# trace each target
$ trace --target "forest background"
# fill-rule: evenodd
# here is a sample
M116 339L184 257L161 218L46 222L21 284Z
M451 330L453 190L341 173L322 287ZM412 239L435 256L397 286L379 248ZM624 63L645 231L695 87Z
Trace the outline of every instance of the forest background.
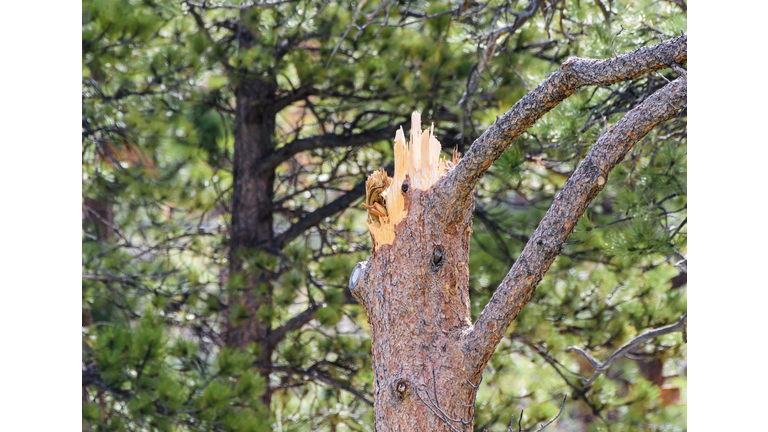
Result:
M88 4L84 3L82 25L83 59L81 83L83 140L79 178L84 205L88 199L111 204L113 233L98 223L107 224L92 214L99 214L99 208L81 206L83 255L80 260L82 274L95 276L82 278L83 325L81 335L84 393L90 398L83 411L86 426L101 425L103 414L110 428L131 427L143 422L143 426L162 427L168 424L183 424L184 418L202 417L200 421L233 421L264 427L269 415L272 427L325 428L370 427L365 400L370 391L370 365L366 365L364 317L343 290L352 265L365 257L369 241L362 224L361 211L354 201L343 211L321 221L288 244L283 262L267 263L284 272L278 275L274 285L276 302L267 315L278 329L299 312L309 310L312 297L320 304L312 321L286 335L287 341L276 347L273 364L285 367L284 372L272 372L272 407L269 411L261 409L253 397L262 394L266 381L253 371L253 361L245 359L240 351L226 349L201 337L197 341L193 336L195 327L211 324L212 329L238 316L227 309L227 284L220 281L221 273L210 269L226 267L215 261L216 254L226 257L227 212L217 210L217 206L227 207L226 186L221 189L224 196L219 196L213 181L213 171L219 174L216 181L226 182L227 163L231 164L232 130L227 137L227 115L219 115L221 124L207 116L199 105L208 101L201 95L227 91L228 82L217 87L212 65L221 59L208 59L209 64L200 66L209 74L203 82L185 75L176 78L177 91L162 89L156 93L135 94L147 89L130 89L125 86L153 76L153 56L167 56L169 47L167 36L150 32L138 36L147 57L147 62L121 59L109 50L120 51L119 42L124 31L139 31L133 26L144 22L165 25L158 21L170 18L161 14L139 13L142 19L117 28L116 47L109 47L108 29L100 39L107 49L101 55L111 56L108 62L99 62L101 68L114 67L112 73L102 76L102 90L124 91L123 96L140 106L131 113L121 113L110 99L116 93L90 94L85 80L93 77L86 61L88 51L85 45L100 35L88 33ZM590 349L605 348L597 354L609 353L610 349L638 332L666 323L664 309L685 311L685 295L676 303L669 300L670 293L685 287L672 288L679 273L669 260L652 259L667 256L670 243L687 232L687 224L668 242L653 242L665 239L663 230L650 231L630 213L635 200L617 199L632 190L628 182L626 178L612 177L615 182L614 199L628 207L619 207L619 213L595 211L591 226L585 226L571 253L577 257L567 261L561 257L513 328L507 345L498 350L484 383L488 386L478 397L478 425L502 430L511 417L525 407L524 428L534 427L538 421L557 412L557 396L567 393L573 397L573 389L557 371L559 367L565 374L581 371L577 356L563 352L566 345L576 345ZM416 37L374 38L370 43L392 43L392 58L412 57L418 66L398 67L385 87L386 78L366 90L377 94L390 88L394 100L378 101L382 106L354 101L345 104L340 95L315 95L315 100L303 99L314 105L330 104L325 113L331 121L327 133L354 135L357 130L345 124L346 118L332 119L330 113L372 110L385 111L391 116L370 116L365 120L367 129L376 130L377 121L396 123L414 109L420 110L426 119L435 118L437 136L464 150L474 137L525 93L525 85L536 86L557 63L551 60L562 54L556 48L549 51L531 45L547 34L547 16L539 9L523 26L510 34L508 45L498 48L478 82L470 102L472 109L464 110L460 102L476 68L472 67L486 46L472 38L488 31L477 24L478 34L471 34L473 26L454 21L447 30L459 33L456 44L465 48L469 40L473 45L471 49L447 50L457 63L456 68L433 68L454 75L436 90L439 94L432 102L441 105L429 113L429 86L419 89L419 84L435 82L422 76L425 63L435 57L424 48L409 51L399 44L419 42ZM472 253L473 297L481 307L490 294L487 290L495 285L510 257L504 254L504 246L513 259L521 246L519 237L530 233L537 223L537 206L545 209L561 181L559 177L573 169L574 148L564 149L564 140L583 135L582 146L588 148L607 121L633 104L622 93L643 85L655 85L647 82L599 90L595 93L619 110L592 124L593 131L574 129L589 123L589 94L550 113L521 140L519 151L508 150L509 161L499 161L493 169L494 174L479 191L478 208L489 207L485 215L476 214ZM276 169L276 184L286 184L286 191L276 190L277 201L299 190L296 185L320 187L308 195L297 194L280 204L291 205L285 212L275 216L274 230L277 236L297 221L350 190L368 173L391 160L390 136L377 141L325 149L320 147L299 153ZM636 17L614 4L615 18L609 12L611 26L601 33L597 28L608 24L597 3L575 2L553 12L554 17L563 12L565 26L561 29L557 20L549 22L549 31L558 42L554 45L567 51L566 56L603 58L656 41L655 31L638 32L640 20L656 13L673 18L650 25L670 37L686 27L685 15L672 3L634 4ZM617 430L675 424L675 414L681 413L681 405L664 406L660 398L660 387L649 381L636 360L617 365L583 397L567 403L565 413L558 423L558 429L585 422L592 428L604 428L605 422L588 416L603 415L607 423ZM605 300L611 293L601 293L599 289L584 289L591 281L578 275L594 271L606 256L616 261L605 274L626 285L620 288L629 292L627 302L639 304L643 312L619 310L601 325L583 329L583 333L575 335L554 318L577 320L576 311L585 306L587 312L594 312L599 300ZM686 402L684 374L674 370L686 358L682 335L678 334L645 347L648 352L665 353L663 373L674 380L673 384L682 390L681 401ZM323 122L313 124L302 116L292 122L288 114L298 103L285 107L287 119L277 119L274 145L277 149L304 138L301 133L317 133ZM88 365L110 356L120 359L113 371L120 385L102 392L104 403L93 397L99 394L98 381L85 379ZM165 395L170 403L176 401L196 403L204 397L216 397L216 389L229 397L242 399L242 406L191 408L185 414L183 406L159 405L179 412L162 412L156 401ZM657 136L647 142L663 154L667 163L677 157L674 150L685 159L686 138ZM123 135L107 128L101 131L123 139L86 136L85 121L93 119L121 124L132 131ZM336 65L340 69L357 67L357 54L365 31L356 41L351 33L335 53L355 63ZM328 58L355 12L355 8L347 8L348 23L341 22L330 37L330 46L321 45L320 49ZM662 173L655 161L644 166L648 169L648 182L641 185L649 191L657 192L654 176ZM165 256L165 260L144 260L131 251L120 250L137 246L153 256ZM590 250L588 242L602 242L619 251L610 254ZM115 150L112 161L108 150L102 155L97 154L97 138L108 141ZM217 220L216 226L225 228L213 234L200 230L196 223ZM630 250L639 237L647 238L650 246L645 254ZM189 30L197 24L195 17L182 14L176 18ZM348 163L347 178L329 175L327 171ZM591 31L582 34L567 25L570 19L584 23ZM415 26L413 32L429 35L431 18ZM186 56L181 49L180 61L205 63L204 56ZM212 167L210 151L219 151L223 166ZM377 78L375 64L367 74L363 69L361 82ZM679 169L674 176L685 181L685 164L672 163ZM123 338L122 346L108 347L104 339ZM684 209L669 226L678 227L687 214ZM170 242L178 235L189 237L187 245ZM141 377L136 376L142 363L153 371ZM344 75L343 71L333 78L352 80L353 89L355 74ZM526 5L513 3L509 12L521 12ZM192 31L171 37L187 38L195 35ZM479 14L477 20L494 20L493 16ZM186 7L173 4L169 10L183 11ZM678 16L677 28L662 27L674 21ZM441 108L452 118L439 119ZM420 10L413 13L434 14L441 11ZM153 344L156 336L158 349L141 349ZM682 189L682 200L679 204L686 205L686 189ZM291 75L281 82L291 88ZM296 51L311 52L313 48L304 46ZM406 26L393 29L399 32L411 31ZM600 226L632 216L631 220ZM143 145L141 136L146 138L155 142ZM658 75L645 80L659 79L662 86L663 78ZM747 257L743 257L740 266L747 266ZM105 177L100 185L96 172ZM524 198L520 204L512 199L519 196ZM255 417L259 422L250 423L247 417ZM168 322L183 317L187 322ZM739 400L748 405L749 395ZM443 43L451 45L450 33ZM135 11L149 6L136 4ZM99 260L99 268L88 268ZM216 144L215 148L204 148L207 139L207 145ZM628 239L622 250L621 238ZM515 71L502 66L513 64ZM626 30L614 38L622 26ZM535 147L547 149L537 154ZM108 200L99 194L112 194ZM173 207L167 204L172 194ZM641 287L639 281L650 277ZM461 64L467 69L461 76ZM188 361L188 370L184 365L185 357ZM106 315L93 317L95 312ZM662 8L660 12L647 8ZM323 316L323 310L333 311ZM591 405L597 404L597 414ZM309 111L305 104L301 111ZM664 265L653 265L660 260ZM458 84L448 85L454 79Z
M531 0L451 3L281 1L236 7L220 3L92 1L83 2L83 419L86 430L361 430L370 429L373 383L366 317L345 287L353 266L371 253L361 205L364 178L392 161L393 133L417 110L433 125L444 147L463 154L484 129L569 56L603 58L684 34L687 8L684 2L596 2ZM686 351L684 331L666 335L637 346L592 383L586 380L595 370L571 345L603 358L644 331L673 324L686 312L687 118L685 109L636 145L584 219L489 364L477 401L476 429L502 430L525 408L520 426L529 431L556 414L563 394L573 397L557 427L563 430L611 430L685 429ZM470 294L475 316L511 266L559 190L598 137L627 112L677 75L664 69L623 84L578 92L537 123L499 160L477 188L470 265Z

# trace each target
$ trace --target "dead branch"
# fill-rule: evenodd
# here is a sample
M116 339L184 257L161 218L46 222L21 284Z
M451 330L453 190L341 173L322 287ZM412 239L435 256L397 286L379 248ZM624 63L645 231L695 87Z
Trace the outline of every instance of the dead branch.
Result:
M615 58L601 60L574 58L568 59L542 83L520 100L483 133L472 145L456 168L442 179L435 187L441 193L450 196L444 201L454 206L469 202L472 198L475 184L510 145L540 118L581 87L596 85L607 86L618 82L631 80L645 74L669 67L670 64L687 62L687 34L648 47L644 47L621 55Z
M269 347L274 347L285 338L287 334L302 327L314 318L321 305L315 304L291 318L283 325L271 331L265 338L262 344Z
M539 0L531 0L522 12L514 14L516 18L512 25L491 31L478 37L477 39L486 40L486 49L479 63L475 63L472 68L473 72L468 79L465 91L459 103L466 118L467 117L469 101L479 85L480 79L483 73L489 65L491 59L496 52L497 44L496 42L500 36L507 34L512 34L522 27L530 18L534 16L539 7Z
M620 358L633 348L649 340L659 336L680 331L686 328L687 324L687 311L677 323L649 331L638 336L623 345L612 354L602 363L581 348L573 346L566 348L566 352L575 352L583 356L595 370L592 376L588 378L584 377L582 379L583 385L587 386L594 382L595 379L609 368L613 362Z
M533 432L540 432L545 428L551 424L556 420L558 419L561 414L562 414L567 397L567 395L565 395L563 401L562 401L560 409L557 415L552 419L548 422L537 429Z
M468 426L472 426L476 412L476 400L479 387L482 382L483 376L481 375L477 385L473 385L470 380L466 382L473 390L473 400L471 405L465 405L466 408L472 408L472 414L468 420L464 420L460 418L452 418L444 411L440 405L436 385L437 379L436 380L434 368L433 370L433 384L435 387L433 391L435 396L434 401L429 393L429 385L424 386L424 392L427 397L428 401L424 400L419 393L418 388L414 387L414 392L419 399L433 414L447 425L453 432L459 432L450 422L460 423L464 429Z
M250 3L241 5L206 5L205 2L199 3L188 1L186 3L191 6L197 7L203 10L228 9L237 10L244 10L256 7L273 7L288 3L293 3L298 0L278 0L271 2L256 2L254 1Z

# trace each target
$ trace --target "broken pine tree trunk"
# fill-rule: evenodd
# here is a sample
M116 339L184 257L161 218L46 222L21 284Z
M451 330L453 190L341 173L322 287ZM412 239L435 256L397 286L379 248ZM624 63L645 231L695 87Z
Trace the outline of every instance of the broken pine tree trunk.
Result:
M468 259L474 202L456 203L454 215L447 219L440 208L452 208L429 190L442 175L451 170L458 160L455 151L453 160L439 160L441 147L432 128L422 131L419 113L413 113L410 139L407 145L402 129L396 133L394 179L381 170L371 175L366 184L367 193L365 207L369 210L367 223L371 233L374 253L368 262L359 264L353 273L353 282L367 288L351 290L367 313L371 329L375 376L374 407L377 430L429 431L447 428L445 420L471 427L474 414L474 396L482 374L472 371L459 342L462 331L471 325L468 285ZM362 283L354 280L364 274Z

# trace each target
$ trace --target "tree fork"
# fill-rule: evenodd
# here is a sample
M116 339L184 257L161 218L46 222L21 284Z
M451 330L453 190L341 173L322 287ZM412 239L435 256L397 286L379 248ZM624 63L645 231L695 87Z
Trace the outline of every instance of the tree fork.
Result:
M587 206L605 186L609 174L636 142L659 124L673 117L684 105L687 95L687 77L677 78L633 109L596 142L564 187L474 325L470 315L468 258L474 206L473 193L476 182L517 136L558 103L584 85L605 85L633 78L686 60L686 35L607 60L569 59L549 78L521 100L474 143L463 160L439 161L440 145L431 129L422 132L418 114L414 113L409 145L405 144L404 132L398 131L395 138L395 173L392 179L380 170L369 177L366 187L367 222L373 241L372 257L356 266L349 281L352 294L366 311L371 330L374 372L374 417L377 431L473 430L475 396L486 364L510 325L560 252Z

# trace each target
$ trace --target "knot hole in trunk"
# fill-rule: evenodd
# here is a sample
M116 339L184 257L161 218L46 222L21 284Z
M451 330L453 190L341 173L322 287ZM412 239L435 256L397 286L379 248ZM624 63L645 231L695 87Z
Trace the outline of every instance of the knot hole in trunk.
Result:
M441 246L436 246L433 252L431 261L430 265L433 271L438 271L442 265L444 260L444 252Z
M399 379L395 384L394 388L395 394L400 401L407 399L410 393L410 387L408 381L403 379Z

